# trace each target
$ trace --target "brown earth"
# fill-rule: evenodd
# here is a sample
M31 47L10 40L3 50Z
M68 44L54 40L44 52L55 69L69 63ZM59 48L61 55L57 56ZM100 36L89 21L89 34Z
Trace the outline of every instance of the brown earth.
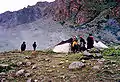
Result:
M63 54L55 53L48 51L45 52L41 51L37 51L36 54L32 55L32 51L27 51L20 53L22 52L16 51L10 51L12 52L7 52L1 53L0 58L0 64L6 64L9 66L7 67L3 68L7 70L4 70L0 65L0 80L6 80L2 82L119 82L120 80L120 64L115 61L110 60L106 59L105 61L99 62L98 61L103 59L97 59L83 60L79 60L82 58L82 54L81 53L73 54ZM85 63L85 67L84 67L80 69L69 70L69 64L75 61L80 61L84 63ZM23 69L25 70L23 74L16 76L16 72L22 69ZM24 75L27 73L31 74L27 76ZM6 75L2 74L4 75L1 74L3 71ZM92 68L95 66L97 68ZM22 62L22 64L19 63ZM30 81L27 80L29 79ZM106 56L105 58L107 58ZM98 65L98 69L97 67ZM31 63L28 63L29 62Z

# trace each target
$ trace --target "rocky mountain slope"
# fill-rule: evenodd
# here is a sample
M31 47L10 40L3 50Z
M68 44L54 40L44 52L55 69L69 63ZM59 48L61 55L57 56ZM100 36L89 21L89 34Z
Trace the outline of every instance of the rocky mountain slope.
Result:
M6 12L1 14L0 17L0 26L8 27L12 27L23 24L28 23L29 23L33 22L43 17L44 15L45 17L45 14L47 7L51 4L47 2L38 2L37 4L32 6L28 6L27 8L24 8L18 11L11 12L9 11Z
M45 20L41 19L40 19L31 23L27 24L28 23L20 25L19 25L14 28L6 28L8 29L1 27L0 30L0 38L1 36L0 43L0 51L10 50L19 49L20 49L20 43L21 45L23 41L25 41L27 45L27 49L31 50L32 49L32 45L34 41L36 41L38 46L37 45L37 49L45 49L55 46L57 43L62 41L63 40L69 39L72 35L73 34L74 36L74 30L70 28L65 29L67 28L62 29L64 28L58 23L52 20L52 18L50 18Z
M120 16L120 1L118 0L56 0L53 2L39 2L33 6L29 6L26 8L20 9L22 10L12 12L8 11L4 13L0 14L0 27L1 31L0 40L0 46L1 50L7 49L6 50L18 48L19 47L21 42L24 41L28 42L28 45L32 44L33 41L37 41L40 46L39 49L44 49L45 47L49 47L49 43L51 45L55 44L64 39L67 39L71 37L71 35L82 35L86 38L88 35L88 33L93 33L95 39L100 40L107 43L120 43ZM29 46L28 49L31 49L31 46ZM42 45L41 43L42 40Z
M39 2L36 4L32 6L28 6L27 8L24 8L18 11L12 12L8 11L0 15L0 25L2 26L6 26L11 27L12 25L15 26L20 24L29 23L37 20L41 18L48 17L48 18L51 17L56 21L59 21L64 22L68 21L73 24L78 24L78 25L82 24L87 23L93 20L97 17L103 12L106 10L107 10L107 13L103 14L105 18L115 18L119 21L120 16L119 15L120 11L119 13L120 6L119 8L120 3L119 0L88 0L90 1L84 0L57 0L55 1L50 3L46 2Z
M118 0L63 0L56 0L57 8L56 6L57 11L55 13L55 20L60 21L63 25L63 26L69 23L70 27L74 27L72 28L77 29L79 35L86 35L86 33L93 33L93 35L99 39L99 40L104 41L108 43L120 43L120 39L119 41L120 35L120 19L120 1Z
M112 10L110 11L109 11L105 14L103 15L105 16L109 15L111 17L115 16L116 17L119 19L119 6L120 2L116 0L63 0L65 1L61 0L56 0L55 3L57 4L55 9L57 9L57 12L56 10L55 15L57 20L61 20L62 21L66 20L70 21L69 20L73 23L77 24L81 24L92 21L93 20L102 12L105 10L110 9Z

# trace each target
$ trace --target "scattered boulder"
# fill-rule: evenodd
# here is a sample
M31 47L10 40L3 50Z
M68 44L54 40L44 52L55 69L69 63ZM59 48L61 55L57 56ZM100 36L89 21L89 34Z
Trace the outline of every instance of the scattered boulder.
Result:
M46 58L45 61L50 61L50 58Z
M26 62L26 65L29 66L33 63L30 62Z
M45 67L49 67L51 65L47 64L46 63Z
M36 69L37 67L37 65L33 65L32 68L32 69Z
M31 56L26 56L23 58L27 59L31 59Z
M90 53L86 51L83 52L83 57L81 59L87 60L93 58L94 56Z
M100 70L100 66L98 65L96 66L91 67L95 70Z
M30 78L25 82L32 82L32 79Z
M106 70L102 72L105 72L103 73L110 74L114 74L114 71L112 70Z
M104 65L104 69L108 69L109 67L109 65Z
M16 76L15 70L9 70L8 74L9 78L14 79Z
M111 64L116 64L117 62L118 61L112 60L111 59Z
M0 64L0 68L6 68L10 65L7 64Z
M0 64L0 72L5 72L11 69L11 67L7 64Z
M69 65L69 69L79 69L85 66L85 64L81 62L77 61L75 62L74 62Z
M16 76L19 76L24 75L25 71L26 70L22 69L16 72Z
M0 81L1 82L6 82L6 78L2 78Z
M35 79L34 82L38 82L39 81Z
M103 58L98 61L104 62L106 60Z
M106 62L106 65L113 64L115 64L118 63L114 60L110 60Z
M53 65L52 67L54 68L57 67Z
M90 52L85 51L83 53L84 56L94 56L89 53Z
M57 70L57 74L58 73L61 71Z
M63 69L66 67L62 66Z
M66 79L64 78L67 76L63 75L59 77L62 79Z
M85 63L86 61L82 59L81 62Z
M0 78L3 78L7 76L8 75L4 72L1 72L0 74Z
M55 70L48 70L46 71L50 73L54 71Z
M98 64L103 64L105 60L106 59L101 58L103 59L97 59Z
M18 61L17 66L21 66L23 63L24 62L19 62Z
M61 65L65 63L62 61L57 65Z
M88 51L91 53L100 53L100 50L96 48L93 48Z
M115 56L117 54L113 53L108 56Z
M97 52L95 58L103 58L102 54L98 53Z
M120 69L117 69L117 71L120 71Z
M66 61L66 63L70 61L66 60L65 63Z
M32 73L25 73L25 77L29 77L31 74Z

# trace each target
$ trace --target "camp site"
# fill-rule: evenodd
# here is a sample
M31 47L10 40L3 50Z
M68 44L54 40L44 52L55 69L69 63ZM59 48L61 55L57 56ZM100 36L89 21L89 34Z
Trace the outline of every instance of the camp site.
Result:
M3 80L7 80L11 82L15 81L19 82L19 81L23 82L27 81L28 82L53 82L60 82L58 81L67 82L65 81L72 82L84 82L88 81L93 82L97 81L100 82L100 81L107 82L119 82L119 74L118 74L120 70L120 47L117 47L117 46L113 48L109 46L106 45L100 41L95 41L94 39L94 47L90 49L83 51L81 51L74 53L71 51L71 46L70 39L67 40L63 41L62 41L55 45L51 49L40 51L42 50L35 50L37 51L32 50L28 50L24 51L17 50L5 52L0 53L0 59L1 57L0 64L0 77L5 79L1 79ZM85 45L86 47L88 46L86 45Z
M120 0L0 0L0 82L120 82Z

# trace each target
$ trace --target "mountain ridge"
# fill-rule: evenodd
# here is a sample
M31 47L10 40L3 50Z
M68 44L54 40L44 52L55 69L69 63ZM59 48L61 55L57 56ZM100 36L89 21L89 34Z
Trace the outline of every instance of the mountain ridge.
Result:
M37 4L33 6L29 6L18 11L12 12L9 11L2 14L0 14L0 27L1 31L0 38L2 38L0 41L0 47L3 51L6 47L8 50L12 48L14 49L19 48L21 42L24 41L28 42L29 46L28 49L31 49L31 45L33 41L37 41L41 46L42 47L38 49L45 49L45 47L49 47L49 43L50 45L50 46L60 42L62 40L68 39L74 35L78 35L78 36L82 35L85 39L87 37L89 33L93 33L93 35L95 38L95 40L99 40L107 44L115 43L120 44L120 13L120 4L118 3L114 0L111 2L107 2L107 3L102 0L101 1L95 0L91 1L81 0L57 0L53 2L41 2L35 3ZM21 33L19 32L23 32L22 36L20 35ZM41 43L43 44L40 43L42 40L46 40ZM11 32L8 32L10 28ZM17 44L17 46L13 46ZM52 38L48 38L51 37L52 35ZM54 23L51 22L55 21L54 22ZM48 21L50 22L45 22ZM44 39L47 38L49 39Z

